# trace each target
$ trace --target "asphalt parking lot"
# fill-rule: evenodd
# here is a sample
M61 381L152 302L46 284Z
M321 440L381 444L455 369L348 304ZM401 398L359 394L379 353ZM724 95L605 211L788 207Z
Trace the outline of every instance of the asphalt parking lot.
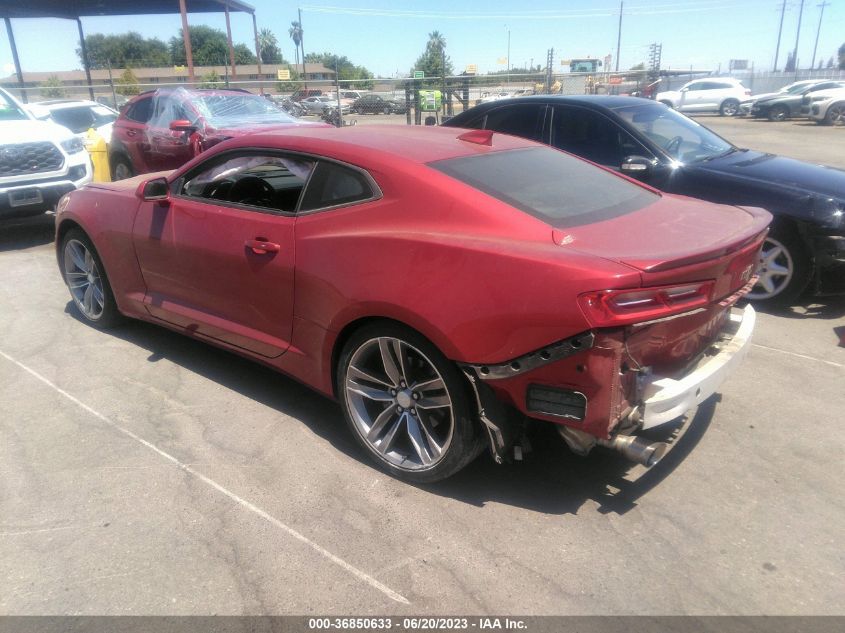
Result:
M845 526L843 411L845 400L845 299L805 299L798 308L760 313L752 352L716 398L704 404L682 426L664 430L675 446L651 471L606 453L577 458L546 428L533 429L534 450L524 462L497 467L486 455L446 483L416 487L389 478L370 466L347 432L339 407L291 380L222 351L148 324L132 323L104 334L75 319L53 255L51 216L0 227L0 447L0 614L772 614L842 614L845 597L842 533ZM845 167L845 129L811 127L812 142L797 136L800 123L767 123L704 117L700 120L736 143Z

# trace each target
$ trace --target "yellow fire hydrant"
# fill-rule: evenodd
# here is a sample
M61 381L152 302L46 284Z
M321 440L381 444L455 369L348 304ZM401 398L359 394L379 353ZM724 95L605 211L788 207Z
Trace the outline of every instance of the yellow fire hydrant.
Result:
M93 182L110 182L111 178L109 165L107 144L105 140L94 128L90 128L87 133L84 144L90 156L93 169Z

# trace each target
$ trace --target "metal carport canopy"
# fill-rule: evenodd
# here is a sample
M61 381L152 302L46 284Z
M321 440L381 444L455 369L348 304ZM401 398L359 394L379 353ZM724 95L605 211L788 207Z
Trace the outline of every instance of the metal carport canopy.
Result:
M80 17L166 14L181 13L182 23L190 80L194 82L193 62L188 33L187 13L225 13L230 57L234 73L234 58L229 20L229 11L249 13L252 17L259 71L261 64L254 7L239 0L25 0L0 0L0 14L5 20L8 36L19 81L23 87L23 79L10 18L43 18L52 17L76 20L78 27L85 68L90 87L90 70Z

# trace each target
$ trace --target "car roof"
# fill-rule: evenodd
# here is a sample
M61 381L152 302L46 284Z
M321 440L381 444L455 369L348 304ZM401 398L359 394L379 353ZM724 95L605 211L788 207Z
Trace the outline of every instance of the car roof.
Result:
M102 107L104 104L88 100L76 100L64 99L62 100L48 100L34 103L37 105L43 106L49 109L59 109L63 108L87 106L91 107L96 106Z
M290 127L233 138L225 143L228 148L239 147L277 147L304 152L309 152L355 163L366 162L383 162L394 166L398 161L422 164L444 159L483 154L506 150L546 146L525 139L493 132L491 146L459 139L467 130L429 126L384 125L380 126L316 127Z
M633 105L641 105L649 102L658 105L656 101L639 97L608 95L530 95L516 98L502 99L476 106L477 110L500 107L510 104L524 104L534 102L540 102L556 104L562 104L579 105L598 108L611 109L611 110Z

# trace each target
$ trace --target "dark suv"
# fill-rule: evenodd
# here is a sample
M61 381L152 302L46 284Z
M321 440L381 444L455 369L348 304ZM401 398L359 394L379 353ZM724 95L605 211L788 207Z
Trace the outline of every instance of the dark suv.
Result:
M109 161L113 180L125 179L136 174L175 169L205 150L223 140L268 128L325 124L305 122L294 118L263 97L245 91L231 90L190 90L181 88L174 90L158 90L140 94L127 103L114 125L109 150Z
M395 113L402 114L406 112L406 108L405 104L396 100L376 95L364 95L352 103L351 110L352 113L363 114L369 113L376 114L391 114Z

